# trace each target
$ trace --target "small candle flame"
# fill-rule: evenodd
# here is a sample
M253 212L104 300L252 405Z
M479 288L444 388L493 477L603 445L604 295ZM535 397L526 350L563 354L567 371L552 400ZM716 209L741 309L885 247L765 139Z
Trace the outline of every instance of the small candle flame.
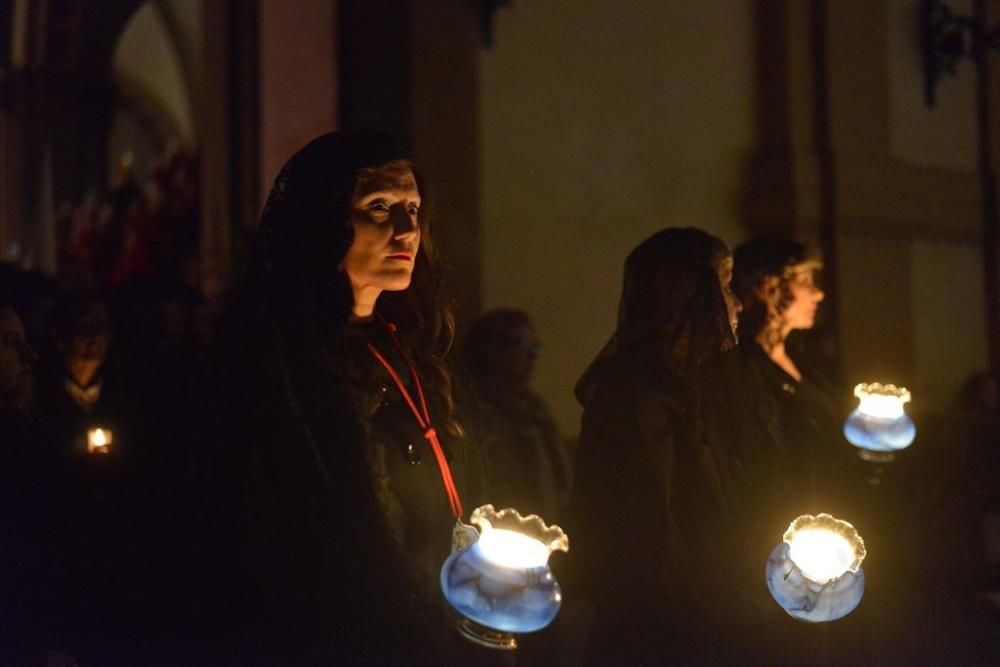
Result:
M108 453L112 438L111 431L103 428L96 428L88 430L88 452L93 453Z

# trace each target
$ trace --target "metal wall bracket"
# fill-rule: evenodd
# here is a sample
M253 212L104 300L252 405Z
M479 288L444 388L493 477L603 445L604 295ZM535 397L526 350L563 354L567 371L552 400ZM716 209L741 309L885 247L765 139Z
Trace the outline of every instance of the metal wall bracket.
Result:
M976 17L956 14L941 0L920 0L920 25L923 60L925 99L926 107L933 108L936 104L937 86L945 76L956 77L959 63L964 59L974 59L975 50L980 47L992 50L1000 50L1000 26L987 30Z

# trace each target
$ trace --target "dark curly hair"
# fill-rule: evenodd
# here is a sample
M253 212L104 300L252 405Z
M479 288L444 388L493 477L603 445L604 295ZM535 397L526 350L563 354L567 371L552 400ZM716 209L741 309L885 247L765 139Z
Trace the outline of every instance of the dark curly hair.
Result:
M804 244L770 236L761 236L746 242L737 247L734 254L733 289L743 305L739 326L744 337L758 340L766 349L780 342L785 312L794 299L791 289L791 283L796 273L804 269L818 270L822 268L822 262L817 253ZM762 288L768 279L778 279L779 298L775 304L768 303L763 294Z

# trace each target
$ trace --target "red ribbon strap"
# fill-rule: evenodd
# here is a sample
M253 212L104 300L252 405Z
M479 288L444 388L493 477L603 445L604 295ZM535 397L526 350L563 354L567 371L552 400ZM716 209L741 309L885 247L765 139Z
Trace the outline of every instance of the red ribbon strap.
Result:
M397 349L407 365L417 391L422 411L418 409L415 402L396 371L388 361L370 341L366 343L373 356L385 367L414 415L418 424L424 431L424 437L428 441L435 456L452 512L456 519L461 519L463 511L460 499L451 474L450 468L437 436L436 430L430 425L430 418L420 380L413 364L404 353L401 345L396 335L396 327L392 324L387 322L386 327Z

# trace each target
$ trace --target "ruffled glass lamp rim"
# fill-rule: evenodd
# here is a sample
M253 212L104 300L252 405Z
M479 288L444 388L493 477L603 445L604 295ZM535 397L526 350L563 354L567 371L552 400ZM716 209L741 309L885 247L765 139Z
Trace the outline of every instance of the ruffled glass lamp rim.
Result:
M854 396L858 398L875 395L898 398L903 403L911 402L911 393L907 388L891 384L883 384L876 381L871 383L860 383L855 386L854 391Z
M851 523L838 519L827 513L821 513L817 515L801 515L792 521L783 536L783 541L791 546L797 533L814 530L828 531L837 535L844 539L853 550L854 558L846 567L845 571L857 572L866 556L866 550L864 542L857 530Z
M549 552L560 551L567 552L569 548L569 539L561 527L557 525L548 526L542 518L535 514L522 516L518 510L513 508L506 508L498 510L491 504L487 504L475 509L470 516L470 522L479 527L481 533L493 529L500 529L514 531L541 542Z

